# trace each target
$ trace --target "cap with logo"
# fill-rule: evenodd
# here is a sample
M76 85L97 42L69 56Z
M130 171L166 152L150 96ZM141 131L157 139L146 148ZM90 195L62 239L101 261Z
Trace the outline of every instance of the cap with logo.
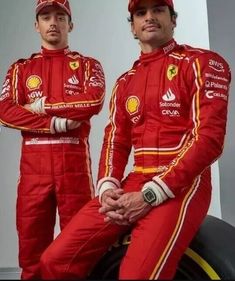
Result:
M139 4L140 0L129 0L128 9L128 10L132 15L133 13L136 9ZM174 10L174 7L173 0L159 0L159 2L165 5L167 5L173 8Z
M37 1L36 10L36 14L37 16L44 7L49 6L55 5L61 8L71 17L71 12L70 5L68 0L39 0Z

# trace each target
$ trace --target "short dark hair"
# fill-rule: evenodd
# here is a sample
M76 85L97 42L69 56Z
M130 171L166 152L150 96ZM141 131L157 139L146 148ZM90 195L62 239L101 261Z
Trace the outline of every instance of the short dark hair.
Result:
M177 18L178 17L178 13L175 11L173 7L169 6L168 5L171 17L174 16ZM133 14L129 14L131 15L127 18L128 22L133 22Z

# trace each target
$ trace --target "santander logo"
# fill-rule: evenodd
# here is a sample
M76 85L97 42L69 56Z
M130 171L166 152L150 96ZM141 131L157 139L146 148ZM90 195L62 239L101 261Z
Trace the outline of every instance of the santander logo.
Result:
M170 88L169 88L165 95L163 96L163 100L167 102L172 101L174 101L176 98L175 94L174 94Z
M72 77L68 79L68 82L73 85L78 85L79 83L79 82L76 76L74 74Z

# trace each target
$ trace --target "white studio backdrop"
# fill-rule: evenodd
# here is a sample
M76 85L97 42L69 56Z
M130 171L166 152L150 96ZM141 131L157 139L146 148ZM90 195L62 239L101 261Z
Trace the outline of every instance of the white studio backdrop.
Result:
M102 64L105 72L107 89L105 103L102 112L92 119L92 128L90 140L93 175L94 182L96 182L98 164L103 135L103 131L108 119L108 103L115 80L125 71L130 68L139 55L139 46L137 41L133 39L128 21L127 0L70 0L73 15L74 29L70 35L70 46L71 50L77 50L83 54L97 58ZM0 135L0 178L1 186L0 209L0 268L18 266L18 247L15 223L15 206L19 159L20 155L20 144L21 140L19 132L10 129L2 128ZM10 64L19 58L28 57L33 53L40 50L40 42L38 34L34 30L34 9L36 1L22 0L0 0L0 70L0 83L2 84L7 70ZM175 37L178 42L209 49L209 42L206 0L191 1L187 0L175 0L175 8L179 15L175 32ZM213 197L209 213L221 218L219 186L219 170L217 161L213 166ZM132 163L126 168L130 169Z

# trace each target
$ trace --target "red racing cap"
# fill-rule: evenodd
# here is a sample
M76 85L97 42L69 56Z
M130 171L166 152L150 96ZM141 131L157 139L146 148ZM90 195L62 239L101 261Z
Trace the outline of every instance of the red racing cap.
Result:
M36 15L38 15L38 14L43 8L47 6L56 5L61 8L71 17L71 12L70 5L68 0L38 0L37 2L36 11Z
M133 13L136 9L140 1L141 0L129 0L128 9L128 10L132 15ZM172 7L174 10L174 7L173 0L160 0L158 1L164 5L166 5Z

